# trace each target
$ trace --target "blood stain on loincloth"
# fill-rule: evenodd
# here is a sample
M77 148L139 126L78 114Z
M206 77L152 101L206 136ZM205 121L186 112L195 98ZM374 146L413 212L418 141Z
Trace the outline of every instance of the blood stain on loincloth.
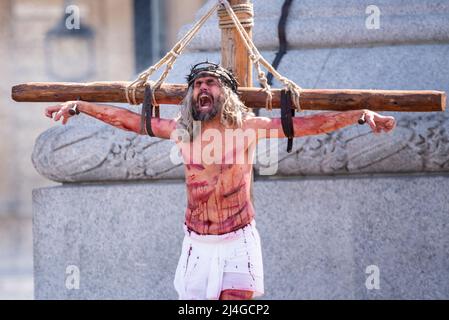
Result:
M186 275L188 267L189 261L189 259L191 255L192 249L192 245L190 245L187 257L186 265L185 269L185 273L184 277Z
M243 229L244 239L244 243L247 250L248 264L248 271L253 280L255 281L255 278L252 271L251 266L252 268L250 255L249 253L247 241L246 236L245 229Z

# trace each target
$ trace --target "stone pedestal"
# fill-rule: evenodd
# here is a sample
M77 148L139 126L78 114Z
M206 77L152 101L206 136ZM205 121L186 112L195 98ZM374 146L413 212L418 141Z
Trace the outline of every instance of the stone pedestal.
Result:
M449 222L449 206L445 192L449 187L449 178L437 176L360 177L352 178L286 179L255 181L256 221L262 240L265 276L266 299L446 299L449 295L449 282L446 277L449 266L447 226ZM182 181L52 187L34 191L34 245L36 299L177 299L172 283L183 239L182 223L185 203L185 187ZM365 283L370 274L366 274L367 267L373 265L379 268L379 289L367 289ZM79 270L79 288L73 288L71 282L73 266Z

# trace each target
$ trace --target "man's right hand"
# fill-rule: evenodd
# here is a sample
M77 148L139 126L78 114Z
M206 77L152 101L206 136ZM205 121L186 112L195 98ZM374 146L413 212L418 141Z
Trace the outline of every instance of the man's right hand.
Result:
M62 123L64 125L68 122L69 118L74 116L70 114L70 110L76 105L78 105L78 106L84 102L80 101L68 101L54 106L47 107L45 110L45 116L49 117L54 119L54 121L58 121L62 118L63 118ZM55 117L53 118L53 113L56 113Z

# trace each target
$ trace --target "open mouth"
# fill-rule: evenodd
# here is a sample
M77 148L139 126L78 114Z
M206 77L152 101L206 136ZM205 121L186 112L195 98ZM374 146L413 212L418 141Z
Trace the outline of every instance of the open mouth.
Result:
M210 95L203 93L198 96L198 106L200 110L207 110L211 108L213 103L213 99Z

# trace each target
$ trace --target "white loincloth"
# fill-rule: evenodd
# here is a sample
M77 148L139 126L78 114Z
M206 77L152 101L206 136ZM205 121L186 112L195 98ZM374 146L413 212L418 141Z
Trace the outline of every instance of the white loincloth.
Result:
M175 276L174 285L180 300L192 300L219 299L221 291L231 289L253 291L253 297L261 296L264 292L262 255L260 242L260 238L254 219L250 224L236 231L221 235L202 235L187 231L187 227L184 225L185 236L183 241L182 250Z

